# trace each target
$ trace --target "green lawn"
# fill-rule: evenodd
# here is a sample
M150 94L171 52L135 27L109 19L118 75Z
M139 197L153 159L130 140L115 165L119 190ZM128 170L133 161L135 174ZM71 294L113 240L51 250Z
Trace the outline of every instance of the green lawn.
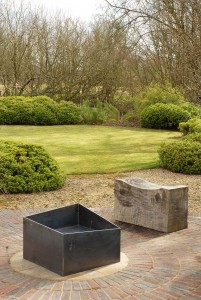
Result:
M66 174L100 173L104 173L124 171L129 171L137 169L153 168L159 166L157 150L161 143L165 141L170 141L172 137L179 136L180 133L161 130L154 130L119 127L93 126L69 125L67 126L0 126L0 133L1 139L20 141L27 143L35 143L44 146L49 152L58 162Z

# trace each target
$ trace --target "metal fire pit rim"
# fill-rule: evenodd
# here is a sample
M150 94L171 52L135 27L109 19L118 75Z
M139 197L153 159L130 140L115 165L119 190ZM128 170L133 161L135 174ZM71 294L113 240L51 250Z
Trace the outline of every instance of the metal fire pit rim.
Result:
M64 231L63 235L68 235L79 234L83 234L97 232L104 232L108 231L119 230L119 228L111 228L107 229L99 229L89 230L78 232L74 231L76 232L72 232L66 233Z
M87 230L79 232L79 231L64 233L66 232L60 232L59 230L55 229L52 228L40 223L33 220L29 219L29 221L44 227L51 231L55 232L63 236L68 235L70 235L79 234L79 235L88 233L97 232L104 232L109 231L118 230L121 228L119 227L115 225L113 225L117 227L113 228L101 229L95 229ZM23 219L27 219L29 218L23 217Z
M78 233L80 234L90 232L94 232L98 231L99 232L103 232L116 229L121 229L119 226L99 215L99 214L79 203L75 204L72 204L67 207L78 206L78 210L80 206L91 212L105 221L111 224L115 228L99 229L95 229L87 231L87 230L82 232L66 233L65 232L63 233L59 231L56 229L49 227L34 220L33 221L31 217L35 216L40 215L47 212L55 211L66 208L66 206L58 207L60 208L55 208L45 211L34 214L27 216L23 217L23 219L27 219L32 222L36 224L38 224L50 230L58 233L62 235L62 236L67 235Z
M107 219L101 216L97 213L93 211L93 210L88 208L81 204L77 204L80 206L81 206L90 211L94 213L92 214L94 214L99 217L103 219L105 219L103 220L109 223L115 227L116 229L120 229L120 227ZM110 228L111 229L104 229L107 230L114 230Z
M22 218L26 218L30 220L31 218L32 217L38 215L40 215L44 213L53 211L63 209L61 208L65 208L68 206L63 206L61 207L55 208L51 208L41 212L35 213L24 217ZM68 207L74 206L78 204L71 204L73 205L69 205ZM79 203L78 205L80 205Z
M32 223L37 224L46 228L49 230L57 233L63 235L63 233L58 231L58 230L52 228L38 222L33 220L26 217L24 217L22 218L26 220L27 218L29 221L30 222L34 222Z

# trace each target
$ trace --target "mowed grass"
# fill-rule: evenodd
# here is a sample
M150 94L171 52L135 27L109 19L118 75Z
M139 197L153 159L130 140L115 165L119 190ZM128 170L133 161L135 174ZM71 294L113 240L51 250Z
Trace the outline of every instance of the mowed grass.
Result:
M152 130L136 128L115 127L97 126L67 125L69 126L0 126L0 133L1 139L20 141L26 143L34 143L44 146L49 153L57 160L62 170L67 174L107 173L114 172L132 171L138 169L154 168L159 166L159 160L157 151L162 142L166 141L170 141L180 133L161 130Z

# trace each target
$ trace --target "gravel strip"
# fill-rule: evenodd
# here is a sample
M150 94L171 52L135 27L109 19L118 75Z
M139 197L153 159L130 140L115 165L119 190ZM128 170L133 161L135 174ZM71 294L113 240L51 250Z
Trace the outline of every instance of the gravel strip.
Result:
M151 169L147 170L142 170L131 172L111 174L80 175L72 176L68 176L65 185L60 190L48 192L28 194L18 194L14 195L8 194L0 194L0 209L4 209L43 208L50 208L63 206L76 203L81 203L86 206L95 208L106 207L113 207L114 199L114 179L131 176L139 177L157 184L166 185L187 185L189 188L189 212L192 213L201 212L201 175L186 175L172 172L162 169Z

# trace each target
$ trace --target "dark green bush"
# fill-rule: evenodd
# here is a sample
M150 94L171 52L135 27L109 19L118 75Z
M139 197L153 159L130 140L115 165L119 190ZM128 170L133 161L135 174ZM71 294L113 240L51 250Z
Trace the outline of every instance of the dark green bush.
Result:
M57 103L53 100L46 96L39 96L35 97L32 97L31 100L29 100L30 103L33 108L33 112L32 121L34 125L56 125L57 123L56 111L57 107Z
M29 108L27 105L24 109L23 104L25 97L0 97L0 124L10 125L13 124L25 124L29 114ZM23 118L24 116L25 118L25 123L23 123ZM23 116L22 118L21 114L23 114ZM27 115L26 113L27 110Z
M0 97L0 124L16 125L46 125L69 124L74 124L79 123L79 110L77 106L71 102L67 102L63 101L60 103L58 103L46 96L39 96L35 97Z
M1 104L0 107L0 123L1 125L5 125L8 124L7 121L9 113L9 109L3 104Z
M76 124L80 122L80 114L78 108L74 103L70 101L66 102L67 101L61 101L57 106L57 120L58 124Z
M57 122L56 112L56 107L54 108L55 110L55 111L54 111L45 105L41 103L34 103L32 124L35 125L57 125L58 121Z
M35 145L29 144L25 144L7 141L0 141L0 191L6 193L27 193L45 191L53 190L57 189L63 185L64 181L64 177L61 172L56 162L48 153L43 147Z
M150 84L145 90L135 97L134 102L134 110L139 117L141 113L147 106L153 105L157 103L172 104L181 105L181 104L186 102L186 100L182 91L178 88L172 86L171 83L167 82L163 85L159 84Z
M172 104L156 103L158 104L152 105L144 109L141 114L141 123L142 127L148 128L159 129L177 129L179 125L179 123L183 121L187 121L190 117L190 114L186 111L180 108L179 106Z
M201 144L200 142L183 140L183 139L180 141L168 144L163 144L159 150L159 155L161 162L161 166L165 168L174 172L177 172L187 174L201 174Z
M30 125L34 122L32 122L33 114L33 107L28 102L21 100L12 100L11 102L12 106L12 110L10 107L9 113L6 120L10 122L7 124L20 125Z

